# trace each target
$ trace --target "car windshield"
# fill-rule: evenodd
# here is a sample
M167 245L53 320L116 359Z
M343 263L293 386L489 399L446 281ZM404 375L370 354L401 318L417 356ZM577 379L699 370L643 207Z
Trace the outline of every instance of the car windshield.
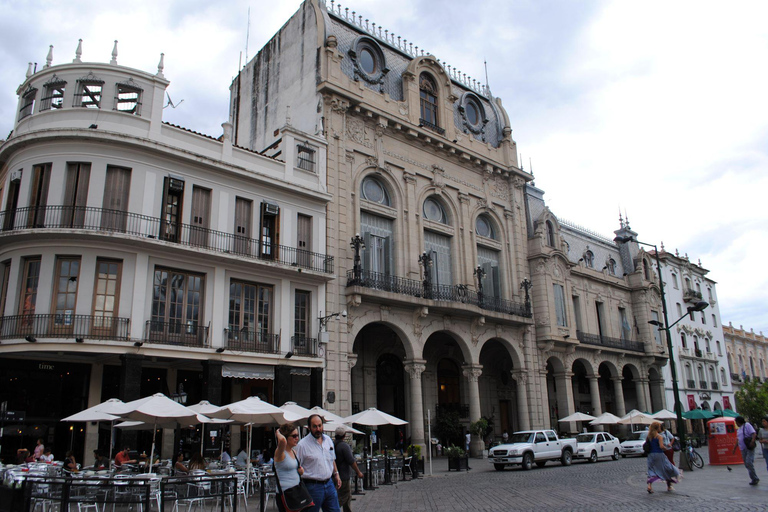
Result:
M533 443L533 433L529 432L524 432L522 433L516 433L512 434L509 438L509 443Z
M577 442L580 443L589 443L594 442L595 438L595 434L579 434L577 437Z
M645 440L649 432L645 431L641 431L639 432L635 432L630 436L629 440Z

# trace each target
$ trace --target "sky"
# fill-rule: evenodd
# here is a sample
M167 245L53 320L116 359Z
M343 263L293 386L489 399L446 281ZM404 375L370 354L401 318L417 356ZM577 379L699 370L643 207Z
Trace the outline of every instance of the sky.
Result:
M768 16L768 1L691 1L512 0L467 2L455 0L359 0L342 4L478 80L485 76L484 60L492 93L503 100L525 169L534 169L536 186L544 190L547 203L556 215L612 238L621 210L643 242L659 244L701 263L715 282L722 321L768 335L768 274L761 258L768 254L768 209L763 201L768 191ZM178 108L166 108L164 120L217 137L228 112L229 85L240 67L276 33L301 4L300 0L132 1L127 9L125 4L77 0L62 4L39 0L0 2L0 140L11 131L16 114L18 86L24 81L28 61L43 67L50 44L54 46L54 65L72 61L78 40L83 39L83 62L109 62L114 42L118 40L118 64L155 73L161 52L165 53L165 75L171 82L168 93Z

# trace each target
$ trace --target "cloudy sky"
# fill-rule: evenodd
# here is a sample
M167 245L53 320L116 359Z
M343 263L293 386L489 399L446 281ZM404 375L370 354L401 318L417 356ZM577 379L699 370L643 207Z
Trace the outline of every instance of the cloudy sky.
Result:
M526 169L531 161L538 185L556 215L611 237L618 226L618 211L625 211L641 239L700 260L716 282L722 320L768 334L768 273L762 261L768 250L768 162L768 2L543 0L462 1L454 0L360 0L343 4L475 78L484 77L483 60L487 60L491 91L505 103ZM72 61L78 38L83 38L83 61L109 62L114 39L119 41L118 63L155 73L160 53L164 52L170 95L180 108L165 110L165 120L218 137L227 114L228 87L246 53L248 7L251 23L248 56L252 57L300 5L300 0L156 1L133 0L130 4L74 0L67 3L0 1L0 139L10 133L17 106L16 92L30 61L42 67L50 44L54 46L54 64Z

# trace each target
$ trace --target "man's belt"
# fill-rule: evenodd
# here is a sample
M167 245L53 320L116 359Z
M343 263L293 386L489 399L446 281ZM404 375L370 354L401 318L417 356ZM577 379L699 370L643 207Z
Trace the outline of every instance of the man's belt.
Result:
M327 484L330 480L331 479L319 480L306 478L302 478L302 481L306 483L310 483L323 485Z

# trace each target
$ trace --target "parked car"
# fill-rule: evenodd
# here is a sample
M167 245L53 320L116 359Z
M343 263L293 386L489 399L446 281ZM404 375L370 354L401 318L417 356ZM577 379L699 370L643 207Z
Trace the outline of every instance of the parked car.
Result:
M501 471L508 465L521 465L524 470L530 470L534 462L541 468L550 460L558 460L565 466L570 465L576 448L576 439L559 439L554 430L534 430L517 432L511 435L508 443L494 447L490 451L488 461L493 464L496 470Z
M631 433L627 440L623 441L620 446L620 453L623 458L629 455L634 455L645 456L643 450L643 446L648 434L648 430L644 430Z
M572 456L576 459L586 459L593 463L598 461L599 458L605 458L610 457L615 460L619 460L620 450L620 441L609 433L592 432L579 434L576 439L577 441L577 449Z

